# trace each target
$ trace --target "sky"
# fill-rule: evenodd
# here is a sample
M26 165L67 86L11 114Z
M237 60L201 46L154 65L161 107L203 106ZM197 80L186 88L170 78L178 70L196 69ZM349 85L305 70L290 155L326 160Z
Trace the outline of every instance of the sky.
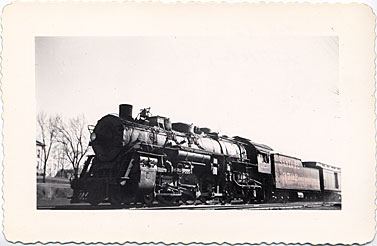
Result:
M35 58L37 111L52 114L59 114L66 118L84 114L88 123L93 125L103 116L110 113L118 113L118 105L124 103L131 104L135 107L132 115L136 116L143 107L151 107L152 114L169 117L174 122L186 122L202 127L207 127L229 136L241 136L270 146L277 151L298 157L304 160L315 160L341 167L339 145L342 140L342 121L339 84L339 43L337 37L270 37L241 36L237 37L208 37L180 36L155 37L35 37Z

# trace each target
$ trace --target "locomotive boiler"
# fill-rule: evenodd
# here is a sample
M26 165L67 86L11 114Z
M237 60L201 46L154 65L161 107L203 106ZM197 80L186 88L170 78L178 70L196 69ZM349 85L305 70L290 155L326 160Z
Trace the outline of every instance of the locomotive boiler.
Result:
M200 127L185 123L172 123L169 118L161 116L151 116L149 108L141 110L137 117L133 118L131 105L123 104L119 106L119 115L107 115L99 120L90 135L91 143L95 155L89 156L79 177L75 178L71 183L74 192L71 202L88 202L94 205L104 202L109 202L113 205L117 205L140 202L150 206L154 201L165 204L191 204L197 202L206 203L210 202L229 203L235 200L240 200L245 203L254 202L297 200L307 198L320 199L324 191L323 178L323 170L316 164L308 163L304 166L300 159L276 153L268 146L252 142L246 138L222 136L206 127ZM340 189L327 192L340 194Z

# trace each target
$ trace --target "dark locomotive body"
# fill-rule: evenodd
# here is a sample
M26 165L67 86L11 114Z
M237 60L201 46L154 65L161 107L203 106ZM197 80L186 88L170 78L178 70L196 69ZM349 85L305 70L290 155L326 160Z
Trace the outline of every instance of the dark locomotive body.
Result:
M291 201L302 199L323 199L325 191L327 200L339 198L340 190L340 169L323 164L312 162L302 163L300 159L276 153L269 146L255 143L245 138L221 136L207 128L200 128L184 123L171 123L169 119L161 116L151 116L148 109L143 109L136 119L132 118L132 105L120 105L119 117L114 115L108 115L99 120L91 134L91 142L95 155L89 156L79 177L75 178L71 183L74 192L71 202L88 202L94 205L103 202L109 202L114 205L140 202L149 205L156 201L166 204L190 204L199 201L206 203L218 202L229 203L237 199L244 202ZM329 177L328 172L337 172L337 189L332 189L327 180L320 180Z

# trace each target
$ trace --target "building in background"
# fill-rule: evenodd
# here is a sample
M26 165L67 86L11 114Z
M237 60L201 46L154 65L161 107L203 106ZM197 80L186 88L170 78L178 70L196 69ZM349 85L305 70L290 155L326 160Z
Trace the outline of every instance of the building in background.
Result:
M57 178L61 178L70 179L74 177L74 170L72 169L61 169L59 170L58 170L55 176Z
M36 166L37 176L43 176L43 152L44 144L37 140L36 141Z

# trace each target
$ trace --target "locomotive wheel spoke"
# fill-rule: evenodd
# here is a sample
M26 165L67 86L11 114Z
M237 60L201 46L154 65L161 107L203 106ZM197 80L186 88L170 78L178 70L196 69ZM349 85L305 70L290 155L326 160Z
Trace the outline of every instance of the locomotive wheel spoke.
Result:
M244 204L246 204L250 203L250 198L247 196L246 196L242 198Z
M192 205L196 203L196 198L194 196L186 194L182 194L181 199L184 204L188 205Z
M250 191L244 191L243 194L242 199L244 204L246 204L250 203L251 199L251 196Z
M104 198L104 193L101 188L97 187L100 189L93 189L88 193L88 197L87 199L90 204L95 206L102 202Z
M232 196L228 195L226 195L224 199L225 204L231 204L232 200Z
M206 204L206 203L208 199L206 197L202 196L200 196L199 199L202 204Z
M110 203L114 206L120 206L122 202L123 198L123 195L120 189L121 188L113 188L110 195Z
M261 191L257 191L256 203L263 203L264 201L264 195L263 190L259 190Z
M220 197L219 200L221 205L223 205L227 204L227 198L225 197Z
M161 204L168 205L174 205L176 202L177 198L173 196L158 196L158 200Z
M154 198L154 192L150 192L152 193L146 194L143 195L143 199L144 203L148 206L151 206L153 204Z

